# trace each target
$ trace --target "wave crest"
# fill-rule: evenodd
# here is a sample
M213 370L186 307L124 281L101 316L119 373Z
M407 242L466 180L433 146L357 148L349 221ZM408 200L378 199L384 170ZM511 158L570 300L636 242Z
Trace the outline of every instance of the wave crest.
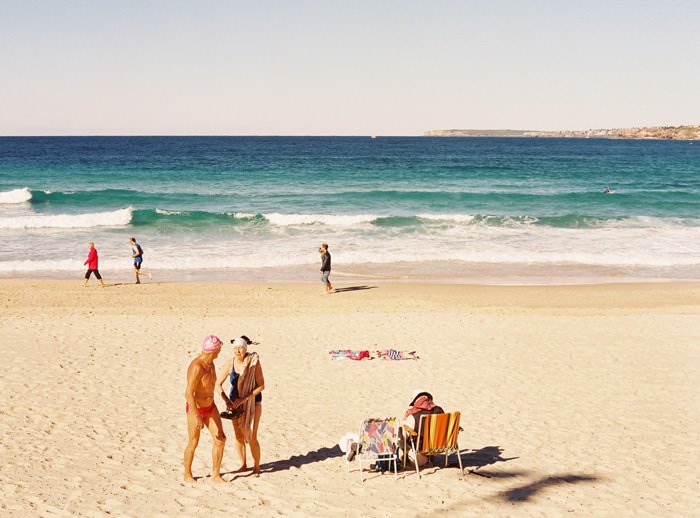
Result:
M321 224L340 226L350 226L363 223L371 223L379 216L373 215L339 215L317 214L292 214L270 213L266 213L262 215L272 224L281 226L298 225Z
M32 199L32 194L30 190L26 187L24 188L11 190L9 191L0 192L0 204L15 204L27 202Z
M103 212L83 214L34 215L29 215L18 217L8 217L0 218L0 229L27 229L50 228L70 229L79 228L105 227L126 226L131 222L133 209L129 207L109 212Z

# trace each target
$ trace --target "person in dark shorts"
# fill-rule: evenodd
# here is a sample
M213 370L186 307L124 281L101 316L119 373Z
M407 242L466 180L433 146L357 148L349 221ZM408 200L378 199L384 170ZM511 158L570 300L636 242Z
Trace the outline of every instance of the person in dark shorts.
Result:
M85 274L84 286L87 286L90 277L93 272L96 278L98 279L102 287L106 287L104 283L98 269L98 254L93 242L88 243L89 252L88 256L84 264L88 266L88 270Z
M319 249L320 254L322 262L320 272L321 270L321 282L325 285L326 293L332 293L333 287L329 280L329 276L331 271L331 255L328 249L328 243L323 243Z
M135 237L131 237L130 241L133 261L134 271L136 279L136 284L140 284L140 275L147 275L151 278L151 274L147 272L141 271L141 268L143 260L143 250L141 246L137 243Z

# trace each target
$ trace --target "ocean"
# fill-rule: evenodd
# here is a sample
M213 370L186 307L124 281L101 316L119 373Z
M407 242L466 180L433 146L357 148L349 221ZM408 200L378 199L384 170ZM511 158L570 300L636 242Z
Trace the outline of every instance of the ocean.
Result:
M330 243L336 283L381 279L518 284L523 283L573 283L700 278L700 142L585 139L365 137L3 137L0 146L0 276L81 278L89 240L95 242L104 279L131 279L130 235L144 247L144 268L161 280L318 281L320 242Z

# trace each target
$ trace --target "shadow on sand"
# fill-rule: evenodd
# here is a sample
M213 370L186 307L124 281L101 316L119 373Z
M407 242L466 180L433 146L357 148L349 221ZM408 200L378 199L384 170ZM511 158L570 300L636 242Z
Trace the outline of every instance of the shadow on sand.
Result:
M330 458L337 458L344 455L337 444L332 447L322 447L316 450L307 452L306 454L294 455L286 459L261 464L260 468L262 473L268 473L287 470L316 462L323 461ZM232 471L223 474L233 474L237 472Z
M523 486L515 487L500 493L497 496L501 499L511 502L525 502L546 488L566 484L570 484L580 482L591 482L599 479L597 477L585 474L567 474L565 475L556 475L548 476L536 481Z
M338 293L363 290L375 289L379 287L375 286L361 285L363 286L356 286L341 288L337 288L333 290L333 293Z
M494 477L499 478L504 478L500 474L488 472L477 471L484 467L495 464L499 462L504 462L516 459L519 457L502 458L503 449L498 446L487 446L477 450L460 451L464 467L468 469L468 473L474 474L488 478ZM511 474L506 476L516 476L521 473Z

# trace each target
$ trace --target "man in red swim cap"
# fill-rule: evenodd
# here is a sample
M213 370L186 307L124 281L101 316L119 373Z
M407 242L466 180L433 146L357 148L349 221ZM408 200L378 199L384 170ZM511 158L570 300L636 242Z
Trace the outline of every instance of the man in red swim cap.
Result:
M184 453L184 478L186 482L195 482L191 469L194 453L199 441L201 429L205 426L209 429L213 442L212 457L213 461L211 475L214 482L223 482L220 473L220 468L226 439L219 414L214 401L214 390L216 382L216 375L214 363L221 349L222 343L218 337L212 335L205 338L200 355L191 362L187 371L187 386L185 394L188 431L188 443Z

